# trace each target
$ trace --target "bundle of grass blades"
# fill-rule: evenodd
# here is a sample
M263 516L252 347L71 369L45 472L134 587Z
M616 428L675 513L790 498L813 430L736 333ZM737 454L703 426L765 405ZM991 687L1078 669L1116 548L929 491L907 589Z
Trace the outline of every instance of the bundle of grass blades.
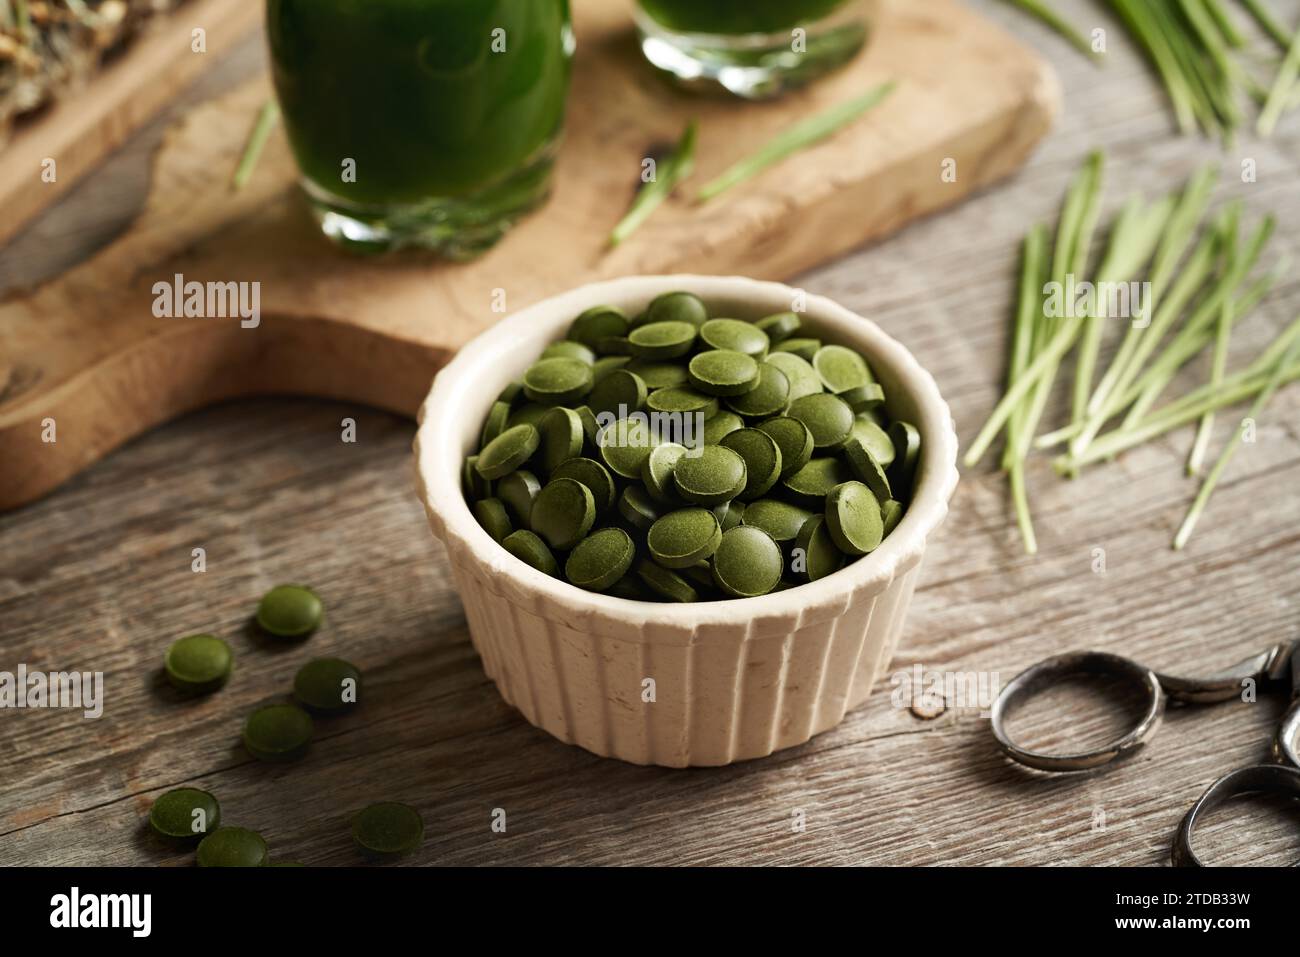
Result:
M1251 313L1286 268L1285 262L1252 280L1273 231L1271 216L1243 234L1241 204L1230 204L1206 218L1217 173L1213 166L1197 171L1178 193L1149 202L1131 197L1113 219L1093 269L1091 245L1101 198L1102 156L1091 155L1067 191L1049 256L1047 227L1033 226L1024 242L1017 307L1011 336L1006 392L963 458L967 467L977 464L1001 432L1006 434L1001 468L1008 473L1014 510L1027 553L1038 549L1025 482L1026 461L1032 449L1067 445L1053 463L1060 474L1074 477L1088 466L1184 426L1193 429L1187 472L1199 477L1211 443L1215 412L1251 400L1250 419L1256 419L1276 390L1300 377L1300 318L1245 367L1231 372L1226 365L1233 326ZM1074 356L1068 423L1035 438L1060 369ZM1234 435L1209 472L1173 544L1182 548L1236 447ZM1205 382L1162 405L1156 405L1188 364L1208 353ZM1106 330L1119 317L1127 322L1118 342L1104 348ZM1070 290L1085 291L1076 301Z
M1282 114L1300 104L1300 30L1287 28L1264 0L1101 0L1147 57L1164 86L1180 130L1187 134L1199 129L1228 141L1246 120L1246 104L1253 101L1261 108L1255 125L1261 136L1270 136ZM1082 32L1056 13L1047 0L1007 0L1047 24L1077 48L1096 58L1099 52ZM1283 52L1268 76L1255 75L1255 57L1245 27L1250 21Z

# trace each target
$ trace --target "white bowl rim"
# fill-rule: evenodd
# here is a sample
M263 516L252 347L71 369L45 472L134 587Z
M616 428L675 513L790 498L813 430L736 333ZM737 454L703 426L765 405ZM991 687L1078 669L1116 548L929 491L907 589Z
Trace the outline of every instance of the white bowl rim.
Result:
M776 616L802 619L817 606L843 606L850 595L862 590L883 591L898 574L919 562L928 537L944 519L959 477L956 465L958 442L950 412L933 378L902 345L871 321L826 298L780 283L743 278L680 274L657 276L636 276L595 282L530 305L475 337L438 373L421 408L414 446L418 488L436 536L454 539L523 592L556 604L574 620L600 616L629 622L690 629ZM806 297L808 321L835 331L835 340L861 349L871 363L889 367L915 400L919 414L914 424L923 438L923 454L914 497L901 522L877 550L823 579L759 597L677 604L636 601L584 590L532 568L506 551L477 523L462 492L461 479L464 456L454 429L441 427L458 406L475 401L474 372L515 349L522 333L548 326L558 339L576 314L596 304L624 305L681 288L705 299L753 300L758 310L787 311L796 294ZM521 356L521 371L534 356Z

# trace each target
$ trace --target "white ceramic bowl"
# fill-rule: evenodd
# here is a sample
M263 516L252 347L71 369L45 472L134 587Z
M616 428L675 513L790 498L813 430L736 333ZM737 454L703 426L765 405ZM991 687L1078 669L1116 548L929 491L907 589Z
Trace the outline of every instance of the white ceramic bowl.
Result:
M503 550L475 521L460 489L463 458L473 450L490 405L585 308L608 302L634 315L659 293L683 288L701 296L713 314L753 319L790 309L797 291L784 285L743 279L681 275L628 278L589 285L527 308L474 339L439 373L420 412L415 451L419 490L432 530L446 547L466 611L472 641L503 697L536 726L599 755L664 766L723 765L799 744L841 722L847 710L863 702L892 657L913 594L927 539L942 522L957 481L957 441L949 411L932 378L904 348L874 324L822 297L808 296L803 321L817 336L861 350L885 389L890 415L915 423L923 439L914 497L902 521L875 552L816 582L753 599L677 604L638 602L587 592L535 570Z

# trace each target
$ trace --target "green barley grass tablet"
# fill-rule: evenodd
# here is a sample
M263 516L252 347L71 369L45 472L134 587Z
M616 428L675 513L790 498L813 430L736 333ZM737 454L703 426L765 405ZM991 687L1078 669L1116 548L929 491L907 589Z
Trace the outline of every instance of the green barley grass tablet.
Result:
M481 527L495 540L499 543L514 530L505 506L502 501L496 498L485 498L474 503L472 510Z
M785 479L802 469L811 459L814 449L813 439L811 434L801 421L787 417L776 417L759 423L756 428L772 437L780 450L782 460L781 479Z
M697 327L703 326L708 319L707 309L699 298L688 292L679 291L663 294L655 298L648 306L645 315L646 322L676 321L688 323Z
M819 509L823 506L825 497L836 486L853 478L851 471L838 457L819 457L810 460L804 467L782 482L787 497L811 508Z
M510 416L511 408L509 402L497 401L493 405L481 431L479 445L481 449L488 444L505 430Z
M802 422L812 435L815 449L833 451L842 448L852 435L855 423L854 413L847 403L833 395L822 393L803 397L790 402L788 416Z
M608 374L593 389L588 399L588 403L593 413L597 416L604 413L618 417L624 417L643 408L650 392L645 380L635 373L626 369L618 369Z
M538 455L541 466L549 476L564 462L581 455L585 439L581 418L575 411L561 407L554 407L540 419L537 427L540 437Z
M648 531L646 541L651 558L662 567L673 569L685 568L711 556L716 549L723 535L717 519L712 512L702 508L687 508L671 512L658 519Z
M395 857L412 853L423 844L424 824L420 813L409 805L393 802L383 802L368 806L355 816L352 823L352 834L355 842L366 854L378 857Z
M792 311L771 315L757 321L753 324L767 336L771 344L778 345L796 334L800 331L802 323L798 315Z
M857 352L839 345L825 345L814 356L812 362L814 368L828 390L833 393L840 393L867 385L874 381L866 362Z
M824 515L814 515L801 529L795 541L796 552L793 570L809 582L818 580L839 570L845 564L846 556L836 545L826 525Z
M846 554L858 556L866 554L878 547L883 536L883 520L880 505L867 486L859 482L851 481L838 486L827 496L826 509L826 524L835 544Z
M531 517L532 530L542 537L553 549L566 551L574 546L591 530L596 518L596 507L593 495L587 487L574 479L560 478L550 481L540 492L534 504Z
M542 573L553 576L558 576L558 564L552 553L543 540L532 531L522 529L514 532L502 542L503 547L514 556Z
M626 336L630 326L627 316L617 307L606 305L591 307L575 318L567 333L568 340L582 344L595 351L601 339Z
M782 467L781 452L774 439L765 432L755 429L742 429L724 437L720 445L737 453L744 462L746 470L746 484L736 497L745 501L761 497L778 481Z
M572 358L593 366L596 360L596 355L592 349L580 343L571 341L560 341L547 346L543 351L540 358L544 359L553 358Z
M573 584L588 591L602 591L608 588L630 570L635 556L635 545L628 533L619 528L609 527L595 532L582 540L573 549L565 565L565 577Z
M891 499L882 503L881 510L883 527L882 536L888 536L894 529L902 518L904 510L900 502Z
M201 867L261 867L266 865L269 856L266 842L258 833L241 827L220 827L203 838L196 851L197 864Z
M520 468L539 448L541 437L536 425L526 423L511 426L490 442L479 453L474 467L484 479L497 480Z
M883 502L892 498L890 486L885 470L866 446L858 439L854 437L845 447L844 456L855 476L869 488L878 501Z
M775 347L774 352L789 353L797 356L807 362L811 369L811 363L822 344L821 340L808 337L793 337L783 341Z
M890 424L887 435L896 457L889 467L891 471L890 480L905 495L909 495L914 478L920 450L920 436L918 430L908 422L897 420Z
M712 563L714 579L719 587L730 596L740 598L760 596L771 592L780 581L783 568L782 552L776 542L762 530L753 526L741 525L723 534Z
M885 430L866 413L860 413L855 418L852 437L857 438L881 465L888 469L895 459L896 453L893 444Z
M690 352L695 343L698 329L689 323L677 321L663 321L648 324L633 330L628 337L633 354L639 358L658 360L683 356Z
M340 658L319 658L304 664L295 675L293 686L295 698L310 712L326 715L342 713L353 709L359 702L361 674L355 666Z
M783 414L789 406L790 396L790 382L786 375L770 360L759 363L759 372L757 384L748 392L742 395L728 397L725 401L732 411L748 419L761 419Z
M288 704L276 704L257 709L248 718L244 726L243 740L245 747L252 756L263 761L274 762L295 760L305 755L313 734L313 726L311 716L299 706Z
M756 324L726 318L710 319L700 329L699 335L702 342L715 350L726 350L740 352L756 359L761 358L767 354L770 344L769 336Z
M774 499L768 498L758 500L747 505L742 516L742 524L756 527L762 530L779 543L794 542L806 522L816 514L796 505Z
M729 448L720 446L706 446L696 455L683 455L677 462L673 470L673 481L679 495L687 501L702 506L711 507L725 503L736 497L746 486L747 477L745 460L736 452Z
M808 396L822 393L824 389L821 379L808 361L796 354L785 352L775 352L768 357L767 362L781 371L789 382L789 400L793 401Z
M650 560L643 559L636 565L636 573L643 584L658 596L669 601L681 603L691 603L699 600L699 595L695 588L681 575L671 570L662 567Z
M168 681L180 691L194 695L208 693L221 687L230 676L233 666L233 654L228 644L216 636L204 634L182 637L169 646L164 659L164 668Z
M617 505L619 513L626 522L642 532L646 532L661 516L661 507L644 488L636 485L630 485L621 492Z
M256 620L261 629L272 636L286 638L299 638L309 635L319 627L323 619L323 604L314 591L303 585L286 584L274 587L262 597L257 608Z
M711 417L705 422L703 433L703 445L718 445L726 435L745 427L744 420L738 415L731 411L721 410Z
M523 470L519 470L504 477L497 483L496 496L505 506L513 523L518 526L526 527L529 523L532 505L541 488L541 483L533 473Z
M642 466L641 479L646 491L658 502L672 503L678 500L673 480L673 473L678 463L688 450L680 444L669 442L658 446L650 452Z
M716 349L698 354L689 361L688 372L692 386L705 394L717 396L735 396L750 392L757 385L759 376L759 364L753 357L736 351Z
M551 475L552 480L563 478L572 479L587 487L591 491L598 513L604 513L616 503L617 487L614 479L609 470L599 462L585 457L571 458L559 466Z
M217 799L207 791L194 788L183 787L168 791L156 798L150 810L149 825L155 833L166 839L179 842L197 842L220 826L220 808Z
M548 406L576 403L590 392L593 384L592 366L580 359L557 357L537 360L524 374L523 383L524 394L533 401Z

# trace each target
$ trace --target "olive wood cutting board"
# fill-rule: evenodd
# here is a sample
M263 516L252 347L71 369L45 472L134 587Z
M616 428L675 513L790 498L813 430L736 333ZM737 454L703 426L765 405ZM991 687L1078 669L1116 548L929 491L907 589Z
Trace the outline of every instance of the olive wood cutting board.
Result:
M1039 57L955 0L884 2L868 49L846 69L797 94L760 105L684 95L657 79L639 59L627 0L574 4L578 42L564 147L551 200L478 261L455 265L412 254L365 258L334 249L319 236L294 186L295 171L283 135L275 133L246 187L233 193L228 184L253 120L270 89L264 77L200 107L170 130L156 156L148 199L133 226L95 256L57 279L0 304L0 510L32 501L140 432L194 408L243 395L291 393L345 399L413 415L437 369L464 343L508 312L582 283L621 275L690 272L785 279L953 202L1017 169L1050 126L1060 103L1056 77ZM691 201L695 188L793 123L892 78L899 86L882 105L833 137L700 207ZM700 121L695 177L632 238L612 251L605 241L639 186L642 157L676 138L690 117ZM155 283L173 283L179 274L187 282L260 282L260 324L250 329L237 318L155 318Z

